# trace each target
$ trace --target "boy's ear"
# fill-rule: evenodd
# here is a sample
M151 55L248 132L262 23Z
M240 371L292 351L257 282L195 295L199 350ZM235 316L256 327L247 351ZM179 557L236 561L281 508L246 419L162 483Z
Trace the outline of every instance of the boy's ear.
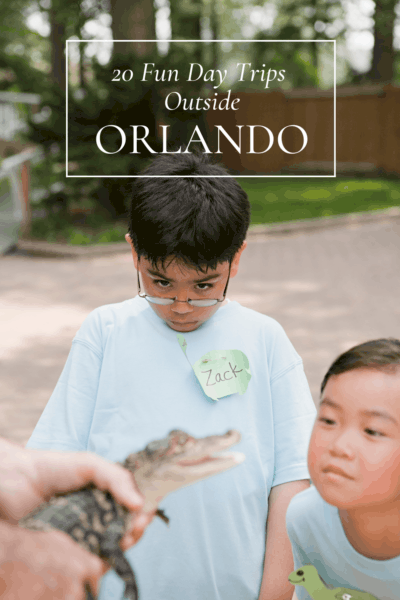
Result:
M239 267L240 259L243 252L247 246L247 241L245 240L242 245L233 257L231 265L231 272L230 276L233 277L237 274Z
M128 242L131 247L132 257L133 255L134 266L136 270L137 268L138 257L129 233L128 232L125 236L126 241Z

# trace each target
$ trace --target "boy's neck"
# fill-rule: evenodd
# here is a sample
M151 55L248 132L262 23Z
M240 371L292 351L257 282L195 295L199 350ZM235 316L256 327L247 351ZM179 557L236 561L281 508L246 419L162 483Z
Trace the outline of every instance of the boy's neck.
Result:
M354 509L346 510L339 509L339 514L345 534L349 542L357 552L369 558L377 560L387 560L396 557L400 555L400 501L386 506L358 508Z

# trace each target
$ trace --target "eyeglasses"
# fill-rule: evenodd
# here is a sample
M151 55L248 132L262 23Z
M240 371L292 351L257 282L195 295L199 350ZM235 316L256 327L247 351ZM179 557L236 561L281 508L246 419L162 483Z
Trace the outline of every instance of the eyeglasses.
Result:
M231 260L229 263L229 267L228 276L223 295L222 299L188 299L185 301L178 301L177 297L171 298L165 298L156 296L152 296L145 294L141 294L140 280L139 275L139 258L138 260L137 276L138 288L138 293L139 297L146 299L150 303L161 305L171 305L175 302L186 302L193 306L198 307L208 307L213 306L224 301L226 294L230 277L231 265Z

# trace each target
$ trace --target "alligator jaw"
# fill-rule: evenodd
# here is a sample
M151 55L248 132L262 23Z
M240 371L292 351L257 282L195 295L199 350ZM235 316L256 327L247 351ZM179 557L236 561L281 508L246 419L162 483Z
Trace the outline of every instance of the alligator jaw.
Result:
M185 471L188 473L190 468L190 473L194 475L196 472L201 478L201 473L208 473L203 475L205 477L232 467L242 463L245 459L245 455L240 452L223 452L211 455L206 455L197 458L177 460L176 465L177 468L181 467L183 476Z
M133 471L136 482L145 499L144 511L154 511L164 496L171 492L200 480L221 472L240 464L244 461L245 455L239 452L223 452L240 441L241 435L236 431L232 430L223 435L218 435L195 439L189 435L182 445L176 442L182 432L173 432L169 433L170 445L168 450L164 452L159 461L145 461Z

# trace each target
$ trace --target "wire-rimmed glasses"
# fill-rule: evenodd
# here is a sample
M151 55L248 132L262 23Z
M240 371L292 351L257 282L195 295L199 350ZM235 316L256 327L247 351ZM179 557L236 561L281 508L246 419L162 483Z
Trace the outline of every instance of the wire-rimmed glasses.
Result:
M198 307L208 307L213 306L224 301L226 294L230 277L231 265L231 261L229 261L229 268L227 281L225 287L223 294L222 299L189 299L189 298L185 301L179 301L182 302L186 302L193 306ZM146 299L148 302L159 305L172 305L175 301L179 302L176 297L172 298L155 296L151 296L146 294L142 294L141 291L139 273L139 260L138 258L137 275L138 289L138 293L139 297Z

